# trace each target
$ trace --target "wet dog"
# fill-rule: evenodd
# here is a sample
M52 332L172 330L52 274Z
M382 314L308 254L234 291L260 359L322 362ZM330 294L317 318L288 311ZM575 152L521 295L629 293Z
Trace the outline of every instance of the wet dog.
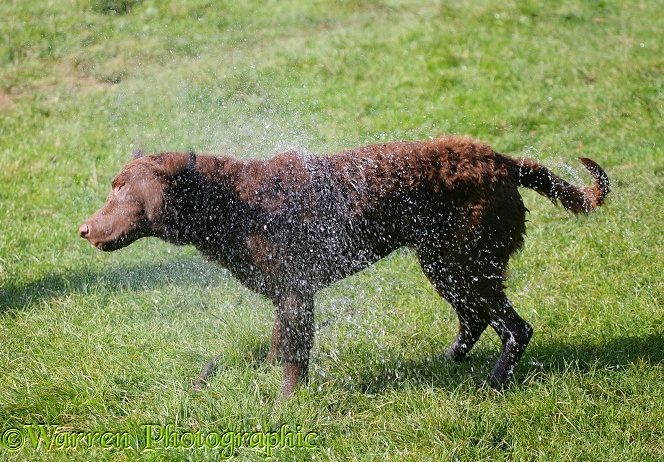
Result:
M115 179L105 205L80 226L79 235L101 250L114 251L151 235L178 245L193 245L207 257L226 268L247 287L271 299L277 308L268 360L282 360L281 398L289 396L308 372L309 354L314 338L314 292L374 263L404 245L415 249L424 272L441 296L455 308L460 324L458 335L445 354L456 361L465 357L488 325L494 328L502 342L502 352L485 383L498 390L507 384L534 331L515 311L504 293L505 271L510 255L523 246L526 211L517 187L531 188L574 213L590 213L602 204L609 191L609 180L602 168L590 159L580 159L594 178L594 186L573 186L533 159L508 157L493 151L488 145L465 138L451 136L425 142L400 142L372 145L327 156L315 156L286 152L267 160L237 160L232 158L170 152L138 158L126 165ZM210 362L196 382L203 384L212 367Z

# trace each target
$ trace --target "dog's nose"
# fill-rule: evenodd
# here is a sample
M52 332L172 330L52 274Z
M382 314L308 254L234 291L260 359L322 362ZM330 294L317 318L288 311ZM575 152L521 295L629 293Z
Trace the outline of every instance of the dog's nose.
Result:
M78 231L78 234L83 238L87 238L90 232L90 228L89 225L84 223L85 224L81 225Z

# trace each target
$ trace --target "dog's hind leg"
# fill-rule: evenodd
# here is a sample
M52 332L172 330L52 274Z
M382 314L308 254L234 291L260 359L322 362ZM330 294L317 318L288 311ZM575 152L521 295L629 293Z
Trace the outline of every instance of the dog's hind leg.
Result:
M500 390L508 383L512 376L515 368L531 338L533 333L532 327L518 315L512 306L511 302L503 295L503 298L496 304L492 310L492 317L490 324L498 334L502 343L502 351L500 356L486 382L493 389Z
M459 329L455 340L445 352L445 358L457 361L463 360L478 340L486 328L488 324L479 313L475 313L464 305L460 306L457 302L457 308L455 308L459 321Z
M489 324L489 317L485 310L481 311L473 309L473 303L468 298L469 290L463 286L467 276L463 276L461 268L455 268L441 259L442 252L428 250L428 252L418 251L418 255L423 271L439 294L452 305L456 312L459 320L459 328L456 338L445 353L445 357L457 361L463 360Z
M442 261L443 252L420 251L418 253L423 270L438 291L456 310L460 324L459 331L455 340L446 352L446 357L457 360L463 359L489 324L498 334L502 343L502 352L486 381L489 386L498 390L503 388L509 381L533 333L532 327L517 314L503 291L503 269L506 263L506 259L499 261L465 255L451 263Z

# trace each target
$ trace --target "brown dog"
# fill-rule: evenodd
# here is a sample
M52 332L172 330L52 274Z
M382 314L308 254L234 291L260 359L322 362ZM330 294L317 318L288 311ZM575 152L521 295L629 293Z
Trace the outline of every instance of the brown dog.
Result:
M177 245L192 244L210 259L229 269L243 284L274 301L276 312L269 359L283 361L280 397L287 397L307 374L310 349L314 339L314 292L366 267L404 245L416 249L422 269L441 296L455 308L460 322L459 333L445 355L454 360L463 359L489 324L502 340L502 352L486 382L496 390L507 384L532 334L532 327L517 315L502 289L509 256L523 245L526 210L516 187L531 188L575 213L589 213L601 205L610 188L608 177L598 164L586 158L580 159L596 180L592 188L571 185L534 160L510 158L495 152L489 146L469 139L449 136L430 141L380 144L320 157L286 152L267 160L245 160L171 152L139 158L126 165L113 182L106 204L81 226L78 233L100 249L113 252L142 237L155 236ZM210 371L210 363L198 379L200 385Z

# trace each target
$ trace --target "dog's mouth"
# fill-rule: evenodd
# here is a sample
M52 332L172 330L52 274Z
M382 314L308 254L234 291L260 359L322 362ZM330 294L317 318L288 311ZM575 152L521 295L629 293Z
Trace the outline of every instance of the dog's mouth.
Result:
M100 250L107 252L111 252L117 250L126 246L127 244L124 243L125 239L120 239L122 240L105 242L101 241L95 242L91 242L91 244Z
M81 237L89 241L93 246L102 251L111 252L120 249L129 245L136 239L131 237L131 233L126 232L115 236L99 235L100 233L96 232L95 228L86 222L79 228L78 233Z

